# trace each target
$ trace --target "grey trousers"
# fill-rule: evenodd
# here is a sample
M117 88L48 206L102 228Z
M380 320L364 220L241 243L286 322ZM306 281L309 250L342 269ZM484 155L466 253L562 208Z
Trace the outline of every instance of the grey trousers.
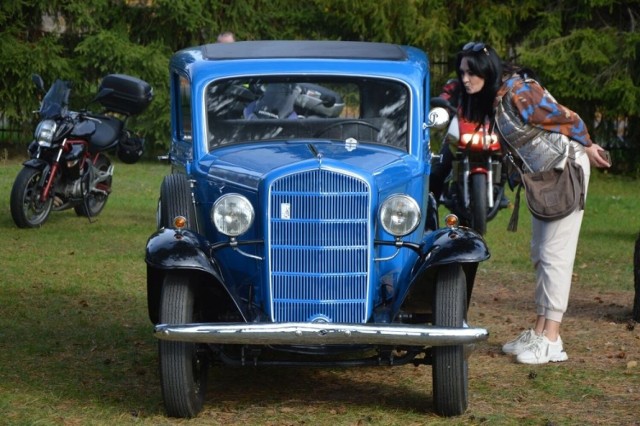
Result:
M535 297L537 315L560 323L567 309L572 280L573 269L584 210L577 210L565 218L549 222L541 221L532 216L532 232L530 256L534 266L536 278ZM585 179L585 202L590 174L590 163L583 146L576 142L572 142L576 151L576 160L582 167Z

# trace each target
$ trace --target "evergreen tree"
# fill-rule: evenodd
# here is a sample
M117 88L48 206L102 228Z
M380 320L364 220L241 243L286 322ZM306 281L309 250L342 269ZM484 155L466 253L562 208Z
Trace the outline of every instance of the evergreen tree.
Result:
M36 118L30 113L39 106L30 75L37 72L49 83L58 78L73 80L76 85L72 100L77 108L85 106L94 95L101 78L108 73L130 74L148 81L154 88L155 98L150 107L131 123L146 136L149 145L165 151L169 143L168 60L174 51L189 46L213 42L221 31L234 31L238 40L277 39L331 39L376 41L412 45L423 49L429 54L432 70L432 88L436 93L445 81L455 75L454 62L455 54L465 42L472 40L488 42L507 60L533 68L558 100L580 113L587 122L594 116L602 118L591 127L599 143L612 145L619 142L612 126L620 117L627 121L625 140L635 156L640 156L640 34L638 30L640 0L517 1L411 0L244 0L31 0L1 3L0 15L0 127L21 130L20 147L29 138ZM633 172L640 170L634 156L628 156Z

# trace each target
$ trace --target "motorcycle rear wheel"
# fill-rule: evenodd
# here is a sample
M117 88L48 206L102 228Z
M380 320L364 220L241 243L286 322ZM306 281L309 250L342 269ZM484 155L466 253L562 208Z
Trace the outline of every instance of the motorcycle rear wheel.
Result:
M43 171L29 167L24 167L18 174L13 185L10 197L10 207L12 217L16 225L20 228L35 228L41 226L47 220L52 208L53 198L50 198L43 202L40 201L40 194L42 189L39 185L42 179Z
M90 217L94 217L99 215L107 203L110 191L111 189L112 179L110 176L106 181L99 183L107 193L107 194L95 192L88 192L83 203L74 207L75 212L79 216ZM101 172L105 172L110 168L111 164L110 160L105 155L100 155L97 160L94 166L96 168Z

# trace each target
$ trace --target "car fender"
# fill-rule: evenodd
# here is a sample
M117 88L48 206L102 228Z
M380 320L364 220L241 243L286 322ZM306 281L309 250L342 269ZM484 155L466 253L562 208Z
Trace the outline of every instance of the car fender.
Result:
M186 230L178 231L174 229L163 228L151 236L147 243L145 261L151 266L162 269L188 269L197 270L209 273L217 279L222 280L214 261L209 258L207 254L207 250L208 244L196 233Z
M476 263L489 259L490 253L485 241L481 235L473 229L465 227L451 228L453 229L442 228L427 234L423 240L422 249L421 253L414 269L418 274L426 269L445 264L452 263Z
M459 227L454 229L442 228L426 234L422 242L420 255L413 266L409 285L405 287L405 292L396 296L394 304L394 312L398 312L407 297L411 293L423 294L425 299L431 298L429 288L435 282L437 266L455 263L461 264L467 275L467 282L472 285L478 263L489 259L490 253L485 241L480 234L471 228Z
M147 294L151 321L157 324L157 307L159 306L162 278L167 271L176 270L192 271L202 273L210 277L212 284L221 286L229 296L230 299L245 320L248 316L248 312L243 308L244 304L239 303L239 297L229 290L229 286L225 282L219 267L214 258L208 256L209 244L197 233L187 230L179 230L164 228L151 235L147 243L145 258L147 265Z

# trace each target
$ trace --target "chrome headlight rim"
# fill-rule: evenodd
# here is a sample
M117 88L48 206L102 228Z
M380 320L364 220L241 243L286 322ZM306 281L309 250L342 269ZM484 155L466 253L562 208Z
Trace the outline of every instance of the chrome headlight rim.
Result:
M36 140L39 146L46 147L51 147L55 134L57 130L57 124L54 120L50 119L46 119L39 122L34 134Z
M399 238L410 234L416 230L421 221L421 213L419 205L415 199L405 194L393 194L385 199L381 205L379 211L379 220L384 230L395 237Z
M245 196L235 193L230 193L222 196L215 201L211 209L210 216L212 222L217 231L229 237L234 238L242 235L247 232L252 225L255 218L255 211L250 201Z

